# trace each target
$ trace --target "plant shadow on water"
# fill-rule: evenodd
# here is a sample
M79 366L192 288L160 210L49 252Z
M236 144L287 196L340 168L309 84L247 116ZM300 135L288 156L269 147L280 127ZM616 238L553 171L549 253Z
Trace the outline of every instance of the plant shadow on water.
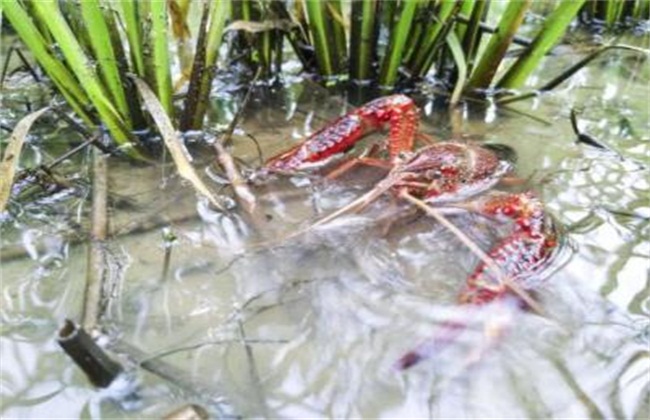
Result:
M584 82L529 103L516 108L554 121L550 126L506 110L498 118L466 119L462 130L489 142L511 145L518 153L517 174L528 178L566 232L568 258L536 292L546 318L503 303L477 308L455 305L456 294L478 260L450 233L428 217L411 214L387 228L386 222L403 207L384 197L367 209L291 239L282 239L366 192L378 174L364 171L360 180L328 182L312 177L276 177L255 188L268 221L256 235L240 215L215 213L163 167L135 168L113 161L111 170L112 230L115 238L108 243L114 291L104 322L112 334L143 349L153 359L164 360L180 368L228 402L234 415L290 418L311 417L528 417L636 418L647 412L649 355L647 282L650 224L647 158L648 152L647 69L641 80ZM202 401L144 374L136 402L130 405L93 391L51 340L63 318L77 316L86 257L82 246L72 246L69 231L85 229L84 203L66 197L48 204L49 219L26 213L3 225L3 251L10 245L31 249L30 259L13 259L2 262L2 335L3 417L83 416L122 417L156 416L188 400ZM275 106L249 113L241 126L272 154L339 112L341 103L324 101L301 84L311 104ZM395 361L451 321L468 326L449 346L407 371L396 370ZM575 144L567 115L576 102L589 111L580 116L587 130L618 152L613 153ZM462 215L451 219L486 249L500 232L480 217ZM426 105L422 130L440 138L448 138L448 113L431 112ZM255 159L251 144L237 137L235 155ZM164 276L165 250L171 250L170 267ZM175 240L163 239L163 226L174 232Z

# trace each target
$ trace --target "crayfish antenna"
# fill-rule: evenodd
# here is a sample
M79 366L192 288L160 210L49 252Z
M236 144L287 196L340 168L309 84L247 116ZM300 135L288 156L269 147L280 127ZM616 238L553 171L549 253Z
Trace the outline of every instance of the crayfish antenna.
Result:
M330 222L343 215L353 212L357 212L362 210L388 190L394 185L394 182L381 182L374 188L342 208L311 224L308 229L310 229L321 226Z

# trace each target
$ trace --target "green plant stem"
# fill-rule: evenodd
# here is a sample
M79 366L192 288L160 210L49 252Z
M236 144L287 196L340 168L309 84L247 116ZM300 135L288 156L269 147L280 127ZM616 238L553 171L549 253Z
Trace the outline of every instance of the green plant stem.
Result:
M73 75L68 69L51 51L46 37L37 29L40 25L35 25L30 17L16 0L3 0L3 12L22 40L27 46L35 58L65 98L68 103L87 125L94 126L93 120L87 112L91 105L90 100Z
M377 11L377 0L359 0L352 3L352 21L350 41L350 76L352 80L361 81L366 81L372 79L372 65L378 26L377 27L375 18Z
M108 26L97 0L85 0L80 3L82 16L86 27L89 28L88 33L95 58L101 73L107 91L111 98L111 101L124 120L127 126L132 127L129 108L124 90L123 84L117 64L116 55L114 51Z
M499 31L491 36L487 46L473 72L468 83L467 89L485 89L489 87L506 53L511 41L522 22L526 12L530 6L531 0L517 0L509 3L498 25Z
M203 119L209 103L208 99L216 69L216 61L226 21L230 15L230 8L231 4L229 0L214 0L209 2L210 8L210 16L208 24L207 40L205 47L205 62L201 77L200 87L198 93L198 102L192 118L191 126L197 128L202 126Z
M326 12L326 2L305 0L305 7L309 21L309 26L314 48L316 52L316 59L320 74L326 77L334 75L334 70L333 55L330 46L330 42L327 31Z
M152 28L151 33L153 48L153 58L156 92L157 96L168 115L173 119L171 71L170 66L168 36L168 22L167 3L163 1L151 0L150 6L151 8Z
M139 10L140 4L138 0L121 0L122 10L122 14L125 25L125 30L128 42L132 64L132 71L140 77L145 77L145 70L143 44Z
M438 47L442 45L446 34L453 22L450 18L458 12L461 3L454 1L444 1L440 3L436 21L426 30L425 38L421 41L412 61L408 66L414 76L423 77L429 70L433 63Z
M401 5L398 19L391 31L388 48L381 65L379 80L379 84L382 88L389 89L393 87L397 79L398 71L413 20L418 4L418 0L404 0Z
M332 35L334 40L334 48L333 52L334 70L337 75L344 71L343 64L345 62L347 54L347 47L345 34L344 19L342 11L342 7L341 0L327 0L327 13L329 17L328 22L329 31Z
M528 77L539 64L541 60L564 34L567 28L581 8L586 0L563 0L546 20L543 27L540 32L534 40L532 45L526 50L508 70L497 84L497 88L514 89L521 87L525 82Z
M467 65L467 70L470 74L473 69L474 64L482 36L481 25L489 7L489 1L477 1L473 8L462 39L462 47L466 57Z
M106 125L117 143L121 145L134 145L134 140L128 122L124 120L113 106L102 85L93 64L77 41L75 35L67 24L58 7L58 3L54 1L42 0L33 4L36 11L46 23L57 42L66 60L98 112L101 119ZM132 147L126 151L135 158L140 156Z

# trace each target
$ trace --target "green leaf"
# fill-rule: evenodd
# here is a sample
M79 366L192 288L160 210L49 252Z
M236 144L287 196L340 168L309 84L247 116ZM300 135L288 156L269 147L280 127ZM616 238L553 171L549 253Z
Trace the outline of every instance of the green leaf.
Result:
M447 44L451 52L455 62L457 71L457 77L454 89L450 101L450 106L454 106L458 103L464 87L467 74L467 64L462 47L455 32L452 31L448 33L446 38Z
M405 51L405 47L418 4L418 0L404 0L401 4L401 8L397 22L392 29L388 47L381 66L379 80L379 85L383 88L392 88L397 80L398 70L401 63L402 57Z
M497 28L497 32L491 35L489 42L470 78L467 89L485 89L489 87L507 51L516 32L523 20L526 12L530 6L531 0L517 0L509 2Z
M136 77L132 77L138 91L142 97L146 108L152 117L177 168L181 176L190 182L193 187L201 194L205 196L218 210L224 210L224 206L210 191L198 175L191 164L182 142L175 130L169 116L163 106L149 86L141 79Z
M106 93L97 74L93 63L87 56L60 12L57 2L52 0L41 0L33 4L36 12L42 17L59 46L67 62L87 94L99 114L102 121L107 127L119 145L134 145L134 140L127 122L121 116L115 108ZM128 148L127 153L134 157L140 157L134 148Z
M120 72L117 66L117 60L113 46L108 26L101 9L98 0L84 0L80 4L85 26L89 29L88 33L93 51L108 92L116 108L125 122L127 126L131 126L129 107L126 98Z
M11 189L23 145L31 127L36 120L46 112L50 110L48 106L35 112L31 113L20 120L12 132L7 146L0 162L0 213L4 211L11 193Z
M153 47L153 58L156 92L160 101L168 115L173 119L172 95L173 97L171 78L171 63L169 57L168 28L168 22L167 5L166 1L151 0L150 4L152 23L151 36Z
M91 105L89 98L73 75L51 51L45 37L39 31L31 18L16 0L3 0L3 12L10 22L20 37L27 46L35 58L51 79L76 113L90 126L94 125L93 121L86 111Z
M546 20L541 30L534 40L532 45L527 49L507 71L498 83L497 87L507 89L515 89L521 87L525 82L528 77L538 66L542 59L565 33L567 28L581 8L586 0L563 0L550 16Z
M143 42L141 30L140 15L138 9L140 5L137 0L122 0L122 14L125 24L125 31L127 36L132 63L133 71L140 77L145 77L145 69L143 49Z

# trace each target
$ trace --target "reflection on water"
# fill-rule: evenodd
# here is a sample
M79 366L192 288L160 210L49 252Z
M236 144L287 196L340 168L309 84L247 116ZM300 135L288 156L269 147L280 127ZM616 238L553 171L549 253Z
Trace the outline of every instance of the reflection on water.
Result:
M642 418L648 413L650 309L648 290L650 212L648 171L649 131L647 68L633 78L597 78L598 66L581 83L536 100L516 105L516 109L548 120L548 125L505 109L492 119L468 119L462 131L494 143L508 144L518 151L518 175L529 179L566 232L574 253L535 293L544 310L544 317L505 304L468 309L454 304L460 286L478 261L448 230L386 197L365 210L289 240L288 235L364 193L377 174L369 172L337 183L301 177L276 179L256 188L268 220L257 234L244 216L217 214L170 176L161 182L161 168L113 168L112 230L118 234L108 245L116 288L105 322L114 335L183 370L213 396L227 401L229 414L292 418L305 417L590 418ZM51 340L64 317L78 317L85 267L85 247L71 244L86 224L84 201L63 200L47 203L48 221L27 213L2 225L2 247L25 252L27 257L2 262L2 415L6 417L157 417L186 402L205 404L205 396L182 391L150 374L141 374L135 406L91 389ZM311 102L254 111L242 127L272 154L282 147L284 139L300 137L341 109L335 101L329 110L315 93L305 91ZM407 372L395 369L395 362L406 352L427 341L451 321L465 326L456 339ZM575 144L568 117L573 106L581 106L580 125L616 153ZM498 232L483 219L466 215L452 218L485 248ZM449 132L446 112L426 114L423 130L442 138ZM163 277L165 249L162 226L169 226L177 239L171 245L170 271ZM242 139L237 153L255 162L253 146Z

